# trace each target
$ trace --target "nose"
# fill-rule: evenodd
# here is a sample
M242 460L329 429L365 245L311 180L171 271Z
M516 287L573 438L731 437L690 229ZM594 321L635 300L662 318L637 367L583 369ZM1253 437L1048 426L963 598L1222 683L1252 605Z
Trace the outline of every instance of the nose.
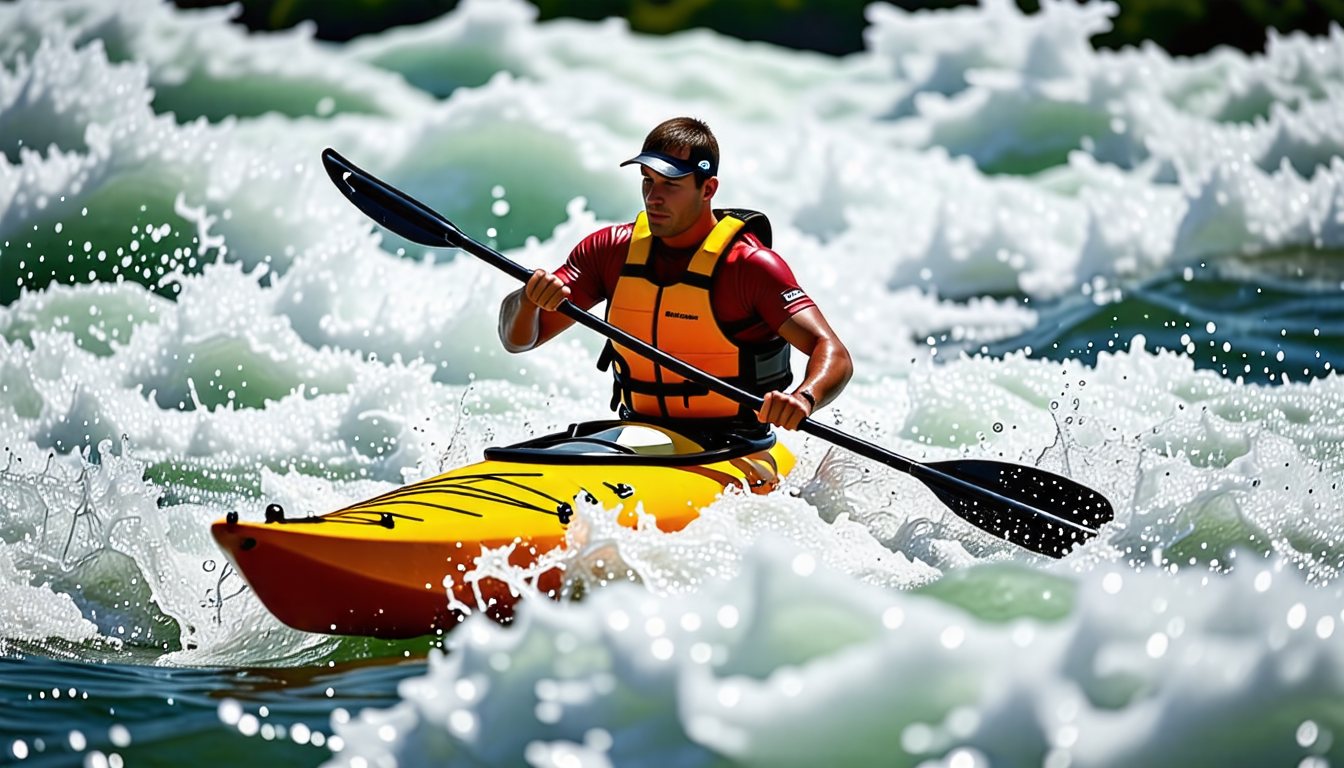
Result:
M645 185L643 192L643 196L646 203L661 203L663 200L663 190L659 184L655 181Z

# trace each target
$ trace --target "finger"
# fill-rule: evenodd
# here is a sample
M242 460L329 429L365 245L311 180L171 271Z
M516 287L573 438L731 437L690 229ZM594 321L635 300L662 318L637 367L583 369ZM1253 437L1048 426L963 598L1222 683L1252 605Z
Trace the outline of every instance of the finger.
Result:
M802 421L810 417L812 413L812 407L810 403L800 396L793 395L792 398L797 407L797 417L793 424L792 429L797 429L800 425Z
M563 284L559 284L558 290L554 295L554 302L553 306L549 307L552 311L556 310L564 301L568 299L571 294L571 291L569 287Z
M765 400L761 406L761 420L767 424L773 424L780 408L780 394L769 391L765 396Z
M772 399L768 416L770 423L779 426L785 426L786 421L789 410L789 405L787 401L783 396L775 395Z
M554 284L548 278L543 278L539 283L536 290L536 303L540 306L547 309L555 290Z
M543 281L546 274L544 270L540 269L536 269L526 282L524 290L525 297L531 302L540 306L541 302L541 294L544 287Z
M559 279L551 276L546 285L542 297L541 306L550 311L556 310L561 303L569 296L570 292L569 288L559 281Z
M762 405L760 409L755 412L760 423L771 423L769 416L771 405L775 395L775 392L769 392L764 395Z

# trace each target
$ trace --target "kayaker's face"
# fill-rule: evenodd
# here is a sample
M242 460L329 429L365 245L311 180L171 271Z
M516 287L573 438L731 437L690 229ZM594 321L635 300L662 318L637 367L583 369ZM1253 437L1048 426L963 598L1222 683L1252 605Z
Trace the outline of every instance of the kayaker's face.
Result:
M676 178L668 178L641 165L644 203L651 234L661 238L676 237L691 228L700 218L705 208L709 205L717 186L718 178L707 179L703 185L697 186L694 174ZM679 152L670 153L684 159L689 156L689 150L681 147Z

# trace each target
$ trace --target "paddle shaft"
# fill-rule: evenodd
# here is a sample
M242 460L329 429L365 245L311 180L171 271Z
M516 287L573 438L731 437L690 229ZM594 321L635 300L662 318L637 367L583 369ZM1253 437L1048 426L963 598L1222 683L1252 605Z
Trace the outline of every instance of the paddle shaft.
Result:
M1032 468L986 460L954 460L925 465L807 418L800 423L799 430L912 476L927 486L958 515L980 529L1034 551L1061 558L1077 544L1097 534L1100 526L1114 517L1112 506L1099 494L1071 480ZM323 163L331 179L363 213L398 235L428 247L458 247L525 283L534 273L471 238L431 208L351 164L332 149L323 151ZM655 362L661 366L755 411L760 411L763 400L663 352L566 301L558 309L563 315ZM1054 513L1042 508L1042 502L1055 508Z
M1047 518L1066 528L1076 529L1089 535L1097 533L1095 529L1039 509L903 456L809 418L803 418L797 429L862 456L911 475L924 483L938 486L948 491L972 496L987 503L1009 507L1023 513ZM763 405L763 398L739 388L660 350L584 310L566 299L554 310L690 381L697 383L754 411L759 411ZM466 235L454 226L447 238L449 245L462 249L525 284L534 272Z

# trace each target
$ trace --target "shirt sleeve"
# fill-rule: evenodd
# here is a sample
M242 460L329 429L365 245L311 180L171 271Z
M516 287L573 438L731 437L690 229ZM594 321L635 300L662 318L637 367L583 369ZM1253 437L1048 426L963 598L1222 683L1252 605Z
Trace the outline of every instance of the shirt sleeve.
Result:
M624 261L625 253L630 237L630 225L614 225L593 233L580 242L571 252L565 263L553 273L571 290L570 300L576 305L586 310L610 297Z
M796 278L784 260L772 250L765 248L756 248L740 263L743 273L735 283L740 286L742 303L750 308L750 313L759 317L775 332L789 319L797 313L816 306L814 302L800 287Z

